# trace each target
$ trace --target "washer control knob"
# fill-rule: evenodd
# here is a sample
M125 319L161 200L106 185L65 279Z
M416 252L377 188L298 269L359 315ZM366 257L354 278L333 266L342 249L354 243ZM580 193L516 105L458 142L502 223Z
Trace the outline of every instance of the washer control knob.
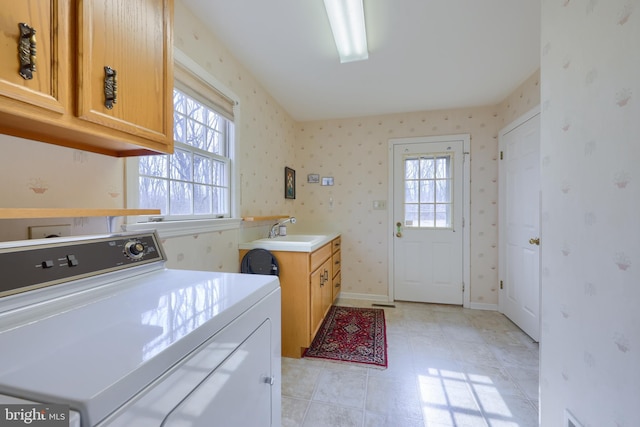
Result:
M132 259L136 260L140 259L144 256L145 252L145 248L144 244L139 241L130 241L125 244L124 252L126 256Z

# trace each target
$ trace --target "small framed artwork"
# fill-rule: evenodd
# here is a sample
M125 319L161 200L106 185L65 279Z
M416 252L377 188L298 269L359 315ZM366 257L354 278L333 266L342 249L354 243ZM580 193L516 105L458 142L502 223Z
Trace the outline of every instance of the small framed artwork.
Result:
M322 180L322 186L333 186L334 184L334 178L332 177L323 177Z
M285 166L285 199L295 199L295 170Z
M319 174L309 174L307 177L307 182L310 183L318 183L320 182L320 178Z

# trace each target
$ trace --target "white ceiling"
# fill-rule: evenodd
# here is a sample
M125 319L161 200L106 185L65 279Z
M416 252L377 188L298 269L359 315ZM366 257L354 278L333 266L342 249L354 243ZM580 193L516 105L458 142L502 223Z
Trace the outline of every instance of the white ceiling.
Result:
M340 64L322 0L182 0L185 6L201 19L240 62L248 69L295 120L302 121L491 105L499 103L540 67L540 0L364 0L369 56L369 60Z

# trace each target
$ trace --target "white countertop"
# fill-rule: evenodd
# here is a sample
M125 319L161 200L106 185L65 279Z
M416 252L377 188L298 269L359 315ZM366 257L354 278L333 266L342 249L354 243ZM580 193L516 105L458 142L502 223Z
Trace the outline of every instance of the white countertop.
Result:
M248 250L259 248L274 251L301 252L312 252L318 249L340 236L340 233L331 232L333 233L313 234L292 234L284 236L280 236L273 238L264 238L239 244L237 248Z

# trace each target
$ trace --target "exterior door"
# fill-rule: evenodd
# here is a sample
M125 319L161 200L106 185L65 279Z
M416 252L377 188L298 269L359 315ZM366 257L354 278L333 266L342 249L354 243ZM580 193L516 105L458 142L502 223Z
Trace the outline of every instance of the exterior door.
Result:
M390 218L393 222L392 278L393 286L393 299L398 300L463 305L464 254L463 207L465 136L457 138L445 137L404 140L391 141L393 153L392 189L393 211Z
M501 155L499 175L500 189L500 283L499 306L501 311L537 342L539 338L540 320L540 159L539 151L540 143L540 114L535 110L500 133L500 145Z

